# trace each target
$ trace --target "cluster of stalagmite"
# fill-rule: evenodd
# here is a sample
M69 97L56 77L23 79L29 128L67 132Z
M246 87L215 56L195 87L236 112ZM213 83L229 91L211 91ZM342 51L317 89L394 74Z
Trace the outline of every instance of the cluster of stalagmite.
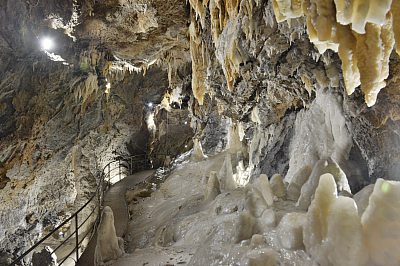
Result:
M365 95L365 101L368 106L374 106L379 91L386 86L385 80L389 73L389 57L396 41L396 50L400 55L400 1L387 0L383 1L373 0L369 1L355 0L348 1L338 0L272 0L275 15L277 22L290 21L291 19L306 15L309 38L315 45L321 54L330 49L338 53L342 61L343 76L348 94L352 94L357 86L361 85L361 89ZM194 12L190 33L191 39L191 52L193 63L193 89L195 97L202 103L203 94L207 91L200 80L204 80L208 64L204 64L204 45L201 40L199 31L194 31L195 16L200 18L200 23L204 28L205 20L205 8L210 9L212 38L217 50L216 57L222 66L228 87L232 91L235 78L239 76L239 65L247 63L247 56L239 44L241 31L245 33L247 39L251 39L255 28L252 14L254 6L259 5L259 1L251 0L189 0Z

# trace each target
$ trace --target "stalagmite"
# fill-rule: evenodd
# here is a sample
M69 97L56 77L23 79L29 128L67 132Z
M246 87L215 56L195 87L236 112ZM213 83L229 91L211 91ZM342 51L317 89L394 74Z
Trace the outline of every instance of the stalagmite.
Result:
M335 179L331 174L323 174L320 178L318 187L315 193L315 196L307 213L307 219L303 228L303 242L307 251L318 264L323 265L329 265L326 251L327 247L324 241L328 233L328 216L331 211L332 206L337 197L337 191Z
M400 258L399 247L400 249L400 182L394 181L387 181L379 178L375 184L373 192L370 197L368 206L361 218L361 222L366 236L367 246L372 262L377 265L393 266L398 265Z
M268 178L268 176L264 174L261 174L260 177L255 180L253 184L262 194L264 199L268 205L268 206L272 206L273 204L273 195Z
M114 225L114 218L113 213L110 207L106 206L103 211L102 220L98 229L97 236L97 242L95 250L94 259L94 265L104 265L106 262L120 258L124 253L124 242L122 238L116 236L116 233Z
M194 139L193 142L194 143L193 152L191 156L191 158L193 161L197 161L202 160L206 158L203 153L201 142L199 139Z
M274 196L281 198L285 196L286 194L285 187L282 178L282 176L278 174L276 174L271 177L270 184Z
M268 205L263 196L263 195L259 189L253 184L247 184L244 189L244 208L251 213L251 215L257 218L261 217L263 213L268 207Z
M299 199L301 192L301 188L307 181L312 173L313 167L309 165L306 165L297 172L293 177L290 183L288 184L287 189L287 193L289 198L296 201Z
M271 209L266 209L258 220L257 224L258 228L258 232L259 231L263 233L268 231L272 228L276 226L276 219L275 212Z
M234 179L231 160L231 156L228 152L228 154L226 154L224 162L218 174L218 176L220 187L222 191L233 190L237 188L236 183Z
M277 236L284 248L297 250L300 249L304 249L303 238L303 226L306 220L306 214L300 213L296 213L288 213L284 215L278 226L277 231Z
M302 186L301 190L301 194L299 199L296 205L302 210L307 210L310 205L312 197L317 188L320 181L320 176L326 173L330 173L334 177L335 183L337 187L337 192L346 191L349 193L351 193L350 187L345 174L335 161L330 158L327 159L319 160L314 166L313 170L307 182Z
M371 184L365 187L354 195L353 198L356 203L358 209L358 213L360 218L368 206L369 204L369 199L374 189L374 184Z
M235 234L233 240L234 243L238 243L242 241L243 240L249 239L251 238L253 234L253 230L256 223L256 220L248 211L244 210L239 215L236 221L235 228Z
M221 193L220 188L219 182L217 177L217 173L214 171L213 170L210 174L210 175L207 186L205 195L205 199L214 199Z
M366 240L354 200L348 197L339 196L333 204L330 213L327 218L328 222L328 231L326 237L323 241L327 244L326 254L329 261L332 265L343 266L359 266L363 265L367 262L368 256L366 248Z

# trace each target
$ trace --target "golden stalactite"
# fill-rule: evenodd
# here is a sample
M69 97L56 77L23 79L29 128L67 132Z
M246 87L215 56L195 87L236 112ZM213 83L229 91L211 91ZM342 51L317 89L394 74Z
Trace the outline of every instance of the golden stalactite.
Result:
M210 60L209 57L209 52L207 47L204 43L199 35L200 30L196 22L194 15L192 13L191 18L191 23L189 27L190 43L190 52L192 60L192 87L193 93L195 97L202 106L205 93L207 92L207 88L205 84L205 81L207 77L207 68Z

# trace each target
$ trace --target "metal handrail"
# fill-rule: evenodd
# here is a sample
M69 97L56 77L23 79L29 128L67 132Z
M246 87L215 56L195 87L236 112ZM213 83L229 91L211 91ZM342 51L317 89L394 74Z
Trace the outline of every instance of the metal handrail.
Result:
M33 246L12 262L9 266L17 266L17 263L23 262L23 259L51 236L58 231L65 225L73 219L75 219L75 230L61 243L43 260L38 264L41 265L50 259L53 254L61 247L71 239L71 237L75 235L75 248L57 265L61 265L76 251L76 255L75 266L79 260L79 249L81 244L90 232L92 232L92 237L101 219L101 208L104 198L104 192L107 191L110 186L112 177L111 176L111 172L118 169L118 173L113 176L113 178L117 175L121 178L121 167L127 168L129 175L134 174L133 163L144 161L143 165L146 170L147 166L149 154L142 154L140 155L136 155L129 157L121 157L116 160L110 162L104 167L96 190L91 197L82 207L44 237ZM78 219L78 214L92 202L96 196L97 194L97 202L93 209L83 222L79 226ZM87 231L85 235L84 235L79 242L79 230L89 219L95 212L98 207L98 211L96 219L92 226ZM111 169L111 164L118 163L119 166ZM135 160L140 157L145 157L142 159ZM107 175L106 169L108 167L108 173ZM150 162L149 166L153 167ZM128 162L128 166L124 165ZM106 180L107 176L109 180Z

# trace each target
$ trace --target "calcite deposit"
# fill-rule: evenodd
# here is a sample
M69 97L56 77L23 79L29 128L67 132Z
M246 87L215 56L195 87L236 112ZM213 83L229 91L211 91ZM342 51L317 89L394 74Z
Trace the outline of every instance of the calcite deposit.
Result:
M398 227L395 222L400 165L399 116L400 57L400 5L398 0L345 1L337 0L100 0L2 0L0 4L0 200L0 265L7 265L83 205L97 188L104 166L116 159L133 155L148 154L148 162L156 168L162 166L146 185L147 196L134 201L128 196L130 217L129 231L124 239L126 253L114 265L157 265L161 264L217 265L397 265ZM51 241L45 243L48 247L26 258L27 262L46 253L72 233L74 226L67 223ZM62 259L62 252L56 252L58 261ZM81 231L90 229L91 220Z

